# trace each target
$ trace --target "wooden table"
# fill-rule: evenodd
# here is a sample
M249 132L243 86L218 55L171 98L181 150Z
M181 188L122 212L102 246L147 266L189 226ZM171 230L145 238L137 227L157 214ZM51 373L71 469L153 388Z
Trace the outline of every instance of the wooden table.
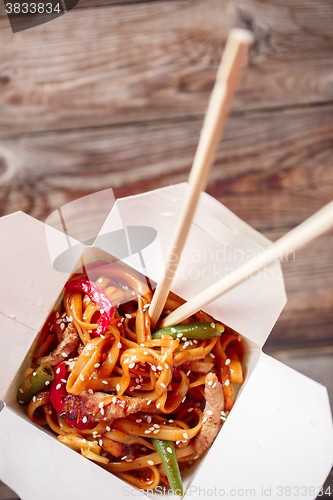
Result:
M117 198L187 180L208 100L228 30L235 25L254 31L255 39L249 65L236 98L208 185L207 191L255 228L274 241L333 198L333 3L326 0L157 0L153 1L99 0L82 0L74 10L58 19L30 30L13 34L0 2L1 61L0 70L0 216L22 210L43 221L57 207L87 194L112 187ZM333 235L332 231L297 253L295 261L283 263L288 303L265 346L266 352L327 386L333 405ZM0 499L12 498L11 494L1 486ZM328 480L333 493L333 477Z

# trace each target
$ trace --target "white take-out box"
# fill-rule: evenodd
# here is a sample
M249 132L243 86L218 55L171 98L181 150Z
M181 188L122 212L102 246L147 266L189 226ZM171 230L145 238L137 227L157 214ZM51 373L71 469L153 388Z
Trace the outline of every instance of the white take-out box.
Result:
M280 264L275 263L205 307L206 311L241 334L246 341L246 356L244 361L246 380L238 394L236 402L212 447L203 459L198 461L184 480L187 499L198 499L203 497L280 498L314 499L331 469L333 458L333 439L332 418L326 388L265 355L261 349L286 302L286 298ZM21 212L0 218L1 252L0 349L0 399L6 403L0 414L0 478L24 500L81 500L137 497L143 494L59 442L51 432L32 423L16 400L16 393L34 341L73 269L55 270L56 258L76 242L66 234L46 225ZM188 300L268 245L269 241L207 194L202 193L173 287L174 292ZM106 234L123 228L147 226L157 231L157 238L139 252L130 254L122 260L158 282L186 190L186 184L180 184L116 201L94 243L84 251L84 260L91 260L91 252L108 251ZM172 494L161 490L147 495L153 497Z

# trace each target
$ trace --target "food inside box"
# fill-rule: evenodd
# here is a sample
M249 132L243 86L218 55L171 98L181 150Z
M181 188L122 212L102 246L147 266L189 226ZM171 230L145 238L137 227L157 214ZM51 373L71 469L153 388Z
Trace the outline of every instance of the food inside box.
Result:
M151 491L162 484L181 497L184 492L182 476L211 446L235 402L235 392L244 379L242 365L244 346L241 336L201 310L180 324L152 331L150 325L149 310L154 288L150 280L122 263L97 261L82 268L71 276L36 340L31 357L31 365L26 369L17 394L17 401L24 407L33 423L46 426L54 432L59 441L135 487ZM171 292L164 307L161 319L186 302Z

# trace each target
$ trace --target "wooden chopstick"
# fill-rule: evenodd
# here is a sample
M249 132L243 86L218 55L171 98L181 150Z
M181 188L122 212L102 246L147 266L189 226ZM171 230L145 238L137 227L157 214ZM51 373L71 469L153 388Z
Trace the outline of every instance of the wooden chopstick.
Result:
M169 251L161 281L157 285L149 311L152 329L159 318L170 290L191 225L201 191L205 189L209 172L214 160L218 143L220 139L226 120L231 101L239 82L242 67L246 59L249 48L253 42L253 36L251 32L241 29L232 29L229 34L212 93L189 178L189 185L173 239Z
M286 234L255 257L244 264L197 296L192 299L174 311L160 322L159 327L161 328L178 324L226 292L253 275L261 269L288 256L288 254L300 248L327 231L333 227L333 200L298 226Z

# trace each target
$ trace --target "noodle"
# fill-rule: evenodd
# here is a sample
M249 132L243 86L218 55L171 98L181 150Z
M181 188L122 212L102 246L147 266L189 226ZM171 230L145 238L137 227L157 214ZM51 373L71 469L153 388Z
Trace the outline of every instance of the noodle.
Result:
M48 426L58 436L58 440L132 485L143 490L154 489L161 481L168 484L160 454L154 448L153 439L172 442L175 448L175 454L182 470L191 461L203 455L201 437L215 427L211 443L235 401L234 384L242 384L243 376L241 363L243 348L239 335L229 330L212 338L188 339L181 334L173 335L163 334L156 339L150 330L149 311L152 291L139 274L119 264L94 263L83 273L73 275L66 287L61 304L50 315L37 342L32 369L25 374L27 379L45 356L53 367L55 379L32 399L27 407L28 416L35 423ZM96 334L103 325L103 307L92 299L91 293L80 290L81 283L92 283L92 291L100 290L112 303L108 325L101 335ZM185 302L170 292L162 317ZM184 322L191 327L193 322L210 322L213 328L217 322L203 311ZM64 347L61 363L52 361L55 352L59 355L60 344ZM213 405L219 389L218 414L208 410ZM214 426L210 422L215 418Z

